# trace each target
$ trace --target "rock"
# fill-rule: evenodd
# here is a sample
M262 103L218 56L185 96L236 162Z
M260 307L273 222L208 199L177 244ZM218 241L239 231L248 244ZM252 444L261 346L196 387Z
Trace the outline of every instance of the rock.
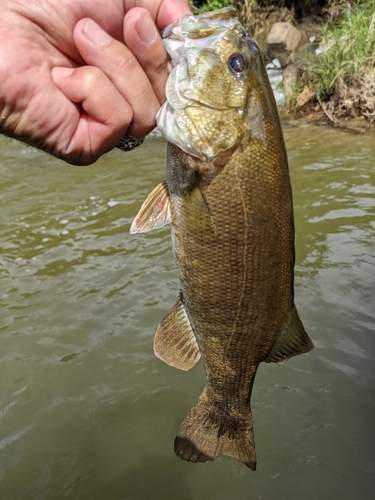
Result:
M275 59L272 63L267 64L266 68L269 79L274 95L276 102L278 106L285 106L285 96L284 92L281 87L281 84L283 79L282 70L275 66L274 62L279 62Z
M283 70L283 80L284 92L287 99L295 93L298 79L298 69L296 65L294 64L288 64Z
M310 41L311 38L316 39L312 41L319 40L321 36L321 35L320 31L317 25L319 23L318 19L316 23L309 22L305 20L305 22L301 22L296 25L297 29L305 34L309 41Z
M267 55L267 39L270 31L273 25L277 22L285 20L285 14L281 11L275 11L270 14L265 20L261 28L257 30L254 34L254 39L263 53Z
M282 66L283 67L287 66L291 61L290 57L293 52L297 50L297 48L304 44L308 43L306 35L293 26L290 22L276 22L272 27L268 35L267 40L268 49L272 57L278 58Z
M306 63L307 60L311 60L317 57L315 51L317 45L310 43L305 43L297 48L290 56L290 60L300 69L306 69L307 66Z

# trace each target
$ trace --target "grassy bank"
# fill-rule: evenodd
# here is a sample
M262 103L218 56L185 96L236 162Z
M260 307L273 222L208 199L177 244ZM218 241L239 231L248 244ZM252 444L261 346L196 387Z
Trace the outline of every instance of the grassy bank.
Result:
M303 16L309 16L317 26L320 40L320 54L306 61L305 69L301 74L301 84L297 85L293 102L298 108L298 90L302 89L304 84L312 90L327 116L335 123L342 119L355 118L375 122L375 0L333 0L329 1L323 0L294 1L288 0L271 1L241 0L195 0L195 5L200 11L216 9L233 4L238 10L243 22L251 33L257 30L261 24L265 23L275 9L288 8L290 13L288 20L293 23L303 20Z
M310 70L315 77L318 95L323 96L331 92L338 78L350 78L366 69L367 71L375 66L375 0L368 0L352 7L346 6L342 18L337 25L332 27L325 25L321 28L322 37L321 46L323 51L316 62L310 64Z
M320 45L322 52L316 60L310 62L308 66L308 74L310 85L314 86L318 98L325 103L325 110L337 119L348 117L350 118L361 117L370 121L375 121L375 0L364 0L352 6L346 4L340 20L334 26L324 25L321 30L322 39Z

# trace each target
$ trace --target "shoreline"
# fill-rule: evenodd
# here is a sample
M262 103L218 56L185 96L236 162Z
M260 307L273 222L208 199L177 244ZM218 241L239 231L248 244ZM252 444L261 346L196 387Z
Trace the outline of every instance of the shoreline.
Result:
M375 133L375 0L358 3L353 0L345 5L326 7L316 5L315 12L303 16L285 7L280 7L280 2L269 2L269 7L263 7L257 3L242 3L238 0L231 0L239 11L244 25L264 55L266 67L274 65L280 73L280 77L271 83L279 108L279 114L285 120L303 120L308 123L332 126L353 133ZM357 67L352 62L360 60ZM283 100L278 99L279 94L283 94Z
M375 133L375 123L367 121L364 119L352 118L348 118L344 120L337 120L334 122L329 118L319 105L320 110L313 109L306 107L300 108L292 113L286 106L278 107L279 114L281 122L292 123L305 123L318 126L330 127L347 133L367 135Z

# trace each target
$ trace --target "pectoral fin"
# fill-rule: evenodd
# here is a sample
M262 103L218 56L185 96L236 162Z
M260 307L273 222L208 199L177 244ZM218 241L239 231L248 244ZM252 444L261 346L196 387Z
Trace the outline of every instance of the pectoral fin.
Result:
M130 231L131 234L151 231L151 230L161 228L170 224L171 217L168 187L165 182L160 184L151 192L142 205L138 213L131 226Z
M264 361L267 362L283 363L293 356L308 352L314 348L314 345L310 338L305 331L295 306L293 305L291 312L281 334L276 341L271 351Z
M156 356L171 366L186 371L192 368L200 358L201 354L189 319L181 299L179 299L166 316L161 321L156 332L154 342L154 351Z

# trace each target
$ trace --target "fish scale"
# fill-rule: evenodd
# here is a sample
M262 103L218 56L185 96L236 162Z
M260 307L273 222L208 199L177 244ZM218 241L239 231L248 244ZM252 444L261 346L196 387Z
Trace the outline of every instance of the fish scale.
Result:
M161 322L156 332L154 343L155 354L167 363L182 370L190 370L202 355L208 384L180 427L175 442L175 452L183 459L194 462L205 462L221 454L233 457L255 471L256 459L250 398L258 366L261 361L283 363L290 357L310 351L314 346L305 331L294 304L293 278L294 256L294 234L292 196L286 154L276 106L259 50L247 35L230 7L216 12L185 18L167 31L166 47L175 66L169 77L167 101L158 113L158 125L169 142L166 179L146 199L131 227L131 232L145 232L170 224L175 260L181 286L179 300Z

